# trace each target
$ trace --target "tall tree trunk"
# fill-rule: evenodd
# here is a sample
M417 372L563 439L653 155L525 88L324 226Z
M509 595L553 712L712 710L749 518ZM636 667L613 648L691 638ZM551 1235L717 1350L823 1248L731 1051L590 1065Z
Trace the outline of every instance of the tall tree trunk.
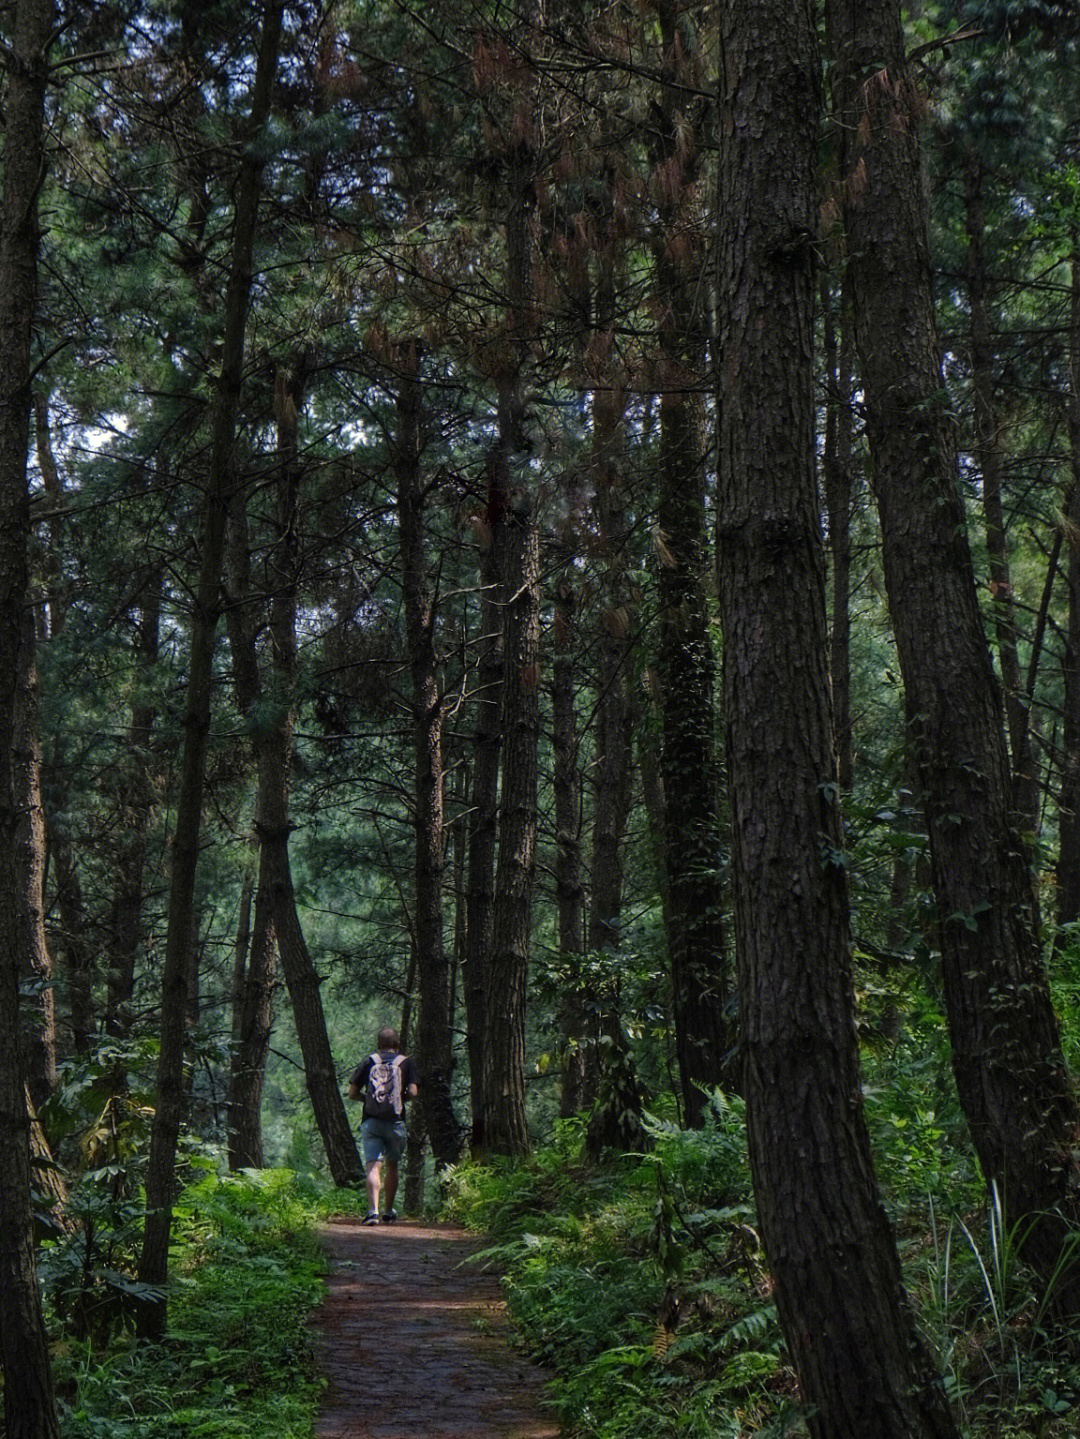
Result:
M21 1015L24 1072L34 1108L38 1110L56 1087L56 1036L51 959L46 941L44 918L45 822L41 791L38 682L36 658L38 604L26 603L23 612L14 715L12 759L15 810L17 818L16 845L19 920L23 930L20 937L20 964L32 994Z
M503 508L492 515L503 635L501 786L491 952L487 978L482 1127L484 1148L496 1154L525 1154L528 1150L524 1079L524 1024L531 932L537 814L537 771L539 663L539 543L534 498L524 481L509 482L526 448L524 417L524 364L530 329L531 225L536 163L524 118L504 166L507 183L505 362L498 380L498 439L495 468ZM519 98L518 116L531 115L532 97L527 87Z
M235 479L235 423L243 375L245 326L250 297L252 250L257 217L262 161L258 142L270 108L284 0L266 0L250 113L237 187L221 368L214 411L210 462L200 550L201 560L197 593L194 597L180 790L177 807L162 989L161 1043L157 1076L157 1097L146 1176L147 1214L138 1271L140 1282L160 1287L166 1281L175 1183L174 1165L183 1109L183 1060L187 999L188 949L191 939L207 741L209 732L214 644L221 603L220 589L226 520ZM138 1326L142 1338L161 1338L167 1313L164 1297L140 1304Z
M850 693L850 602L852 478L851 462L854 415L852 384L854 335L850 298L846 282L841 286L838 345L828 273L823 272L821 290L822 295L828 390L823 468L832 568L832 617L830 639L830 673L834 727L838 756L838 776L842 790L849 793L853 782L853 753Z
M1080 921L1080 248L1074 235L1071 267L1069 346L1068 430L1071 467L1071 486L1064 529L1068 552L1067 568L1068 616L1062 669L1064 689L1061 786L1059 810L1059 850L1056 870L1057 890L1056 922L1059 927Z
M407 647L410 660L416 792L414 822L415 921L419 986L419 1010L416 1045L423 1085L421 1098L426 1129L437 1168L452 1164L459 1158L461 1133L451 1101L452 1037L450 1021L450 969L443 938L443 882L445 859L443 731L444 708L438 682L435 631L437 600L429 577L425 548L426 493L421 472L420 433L420 392L416 342L397 346L399 368L394 453Z
M20 1056L19 987L27 925L22 910L26 897L17 884L19 824L13 769L13 736L24 608L28 598L29 501L27 484L32 336L35 312L39 237L37 197L45 161L43 127L48 48L54 17L52 0L20 0L14 9L6 78L3 194L0 211L0 1360L2 1364L5 1432L7 1439L54 1439L58 1433L48 1351L37 1286L30 1184L30 1118Z
M579 1111L585 1105L585 1016L579 975L584 947L584 894L581 875L582 784L579 764L575 698L576 681L574 651L576 599L571 568L575 547L570 520L563 570L556 583L554 606L554 653L551 690L552 714L553 790L556 832L555 879L559 953L565 979L559 1003L559 1018L563 1051L561 1059L560 1115L566 1119Z
M940 932L945 996L957 1088L986 1181L1005 1203L1010 1226L1022 1222L1023 1253L1048 1278L1055 1275L1070 1223L1080 1222L1080 1190L1073 1150L1080 1120L1041 961L1029 848L1017 824L1000 695L980 615L936 330L918 123L920 103L908 66L896 0L829 0L827 11L839 129L847 149L843 171L856 334L882 534L886 586L905 689L909 726L926 811ZM1058 1303L1073 1309L1080 1305L1080 1265L1055 1280Z
M500 754L503 663L502 617L498 601L498 557L501 544L499 517L506 505L505 476L494 453L488 459L488 500L486 516L478 523L480 597L480 627L475 697L476 716L473 737L472 796L468 827L468 886L466 898L466 953L463 984L470 1075L471 1149L483 1150L486 1083L486 1009L490 955L492 945Z
M981 474L993 620L1004 695L1017 821L1020 830L1034 834L1038 824L1038 775L1031 747L1024 682L1019 657L1015 599L1012 588L1008 541L1003 502L1002 448L994 389L994 356L985 255L984 174L980 156L973 146L964 156L964 186L968 289L971 320L971 365L974 407L975 453Z
M759 1216L780 1318L817 1439L944 1439L957 1433L903 1291L897 1252L877 1190L863 1113L855 1032L846 889L829 707L823 558L814 460L813 315L820 59L809 0L764 0L755 6L725 4L721 19L720 290L725 306L721 353L720 596L724 643L725 713L732 813L736 940L750 1157Z
M263 712L253 740L258 775L255 824L260 846L254 929L242 1007L240 1043L234 1064L230 1097L230 1163L261 1163L262 1149L259 1115L272 1017L273 958L275 942L290 997L311 1103L333 1178L340 1186L358 1179L362 1168L339 1088L320 995L321 982L306 943L297 910L288 849L290 776L294 749L296 658L296 599L300 562L299 505L300 470L297 461L297 423L304 388L300 364L291 375L278 375L275 399L278 433L277 519L271 554L269 627L272 673L263 685L244 596L248 593L246 519L241 504L234 507L235 554L230 576L235 592L231 635L238 692L249 714L257 707Z
M504 609L504 705L501 798L492 945L485 1027L487 1078L483 1122L484 1146L494 1154L527 1154L529 1143L525 1111L524 1064L524 1022L530 948L536 833L539 655L539 543L531 497L518 491L501 523L506 533L506 579L501 587Z
M49 805L46 828L55 877L56 903L60 918L60 950L66 965L70 1036L76 1053L87 1053L95 1030L93 986L95 968L77 859L77 846L68 828L69 795L71 770L66 751L66 734L62 729L54 737L52 760L47 778ZM69 586L64 576L62 555L63 523L57 516L50 523L50 540L47 565L49 637L55 639L64 632L70 599ZM57 512L65 501L62 481L53 455L47 394L37 391L33 398L38 461L45 489Z
M130 1029L138 958L145 945L143 914L147 845L156 806L153 765L150 749L158 709L150 697L151 673L158 660L163 572L157 567L147 576L136 625L135 652L136 677L128 727L128 751L119 802L123 828L118 840L109 940L109 966L105 1027L108 1034L123 1037Z
M49 824L50 849L54 872L57 908L59 912L62 952L66 961L70 1031L74 1050L83 1055L89 1050L96 1026L93 990L95 968L75 844L67 829L62 807L57 805ZM60 791L66 791L68 770L62 744L58 744L54 757L53 773L58 777ZM52 796L54 803L58 797L55 791Z
M254 892L253 921L241 953L238 941L234 972L236 988L233 1010L233 1038L228 1087L228 1159L230 1170L264 1167L261 1105L273 1018L273 997L276 968L276 945L272 913L271 882L267 852L260 843ZM269 764L260 764L260 724L265 726L264 694L257 647L257 638L266 598L253 595L246 489L238 485L233 493L226 542L227 605L226 620L237 708L255 729L253 748L256 766L255 835L260 837L270 793L279 778ZM249 893L247 911L251 920L252 898Z
M693 388L703 369L704 320L700 305L702 257L693 241L694 137L684 134L687 106L684 89L695 78L685 69L695 47L678 26L676 5L665 2L660 8L664 86L660 152L655 170L661 177L660 233L654 251L657 296L664 306L660 332L661 393L658 515L662 546L659 579L660 634L657 670L661 688L662 738L661 761L667 816L668 943L677 1049L685 1119L692 1127L702 1123L706 1089L722 1084L731 1043L724 1019L727 991L720 861L720 770L716 747L715 672L704 585L706 566L704 461L701 403Z
M647 1143L642 1123L642 1092L623 1020L619 966L622 947L624 870L623 845L630 804L631 710L628 682L631 618L625 575L627 535L622 477L625 377L613 356L612 337L616 321L614 239L610 234L610 205L596 220L601 237L593 333L596 352L610 357L592 397L595 504L604 568L600 583L593 777L593 813L588 942L592 977L586 987L588 1032L584 1093L587 1102L597 1101L587 1132L588 1151L598 1158L606 1151L626 1152L643 1149Z

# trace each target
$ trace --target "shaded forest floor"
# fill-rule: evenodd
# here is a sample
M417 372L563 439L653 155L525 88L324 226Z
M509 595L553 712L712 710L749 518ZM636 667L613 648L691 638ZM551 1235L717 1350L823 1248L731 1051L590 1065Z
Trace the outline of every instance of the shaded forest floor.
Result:
M320 1439L555 1439L560 1430L542 1401L543 1373L513 1350L497 1276L481 1266L465 1262L481 1245L461 1229L404 1221L392 1226L363 1226L358 1218L340 1216L321 1228L320 1239L331 1261L327 1297L314 1316L321 1366L329 1382L316 1431Z

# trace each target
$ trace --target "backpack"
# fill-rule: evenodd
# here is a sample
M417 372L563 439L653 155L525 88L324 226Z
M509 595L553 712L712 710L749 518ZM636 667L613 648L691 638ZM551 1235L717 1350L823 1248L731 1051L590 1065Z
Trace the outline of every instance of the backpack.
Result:
M399 1052L388 1056L375 1051L370 1057L370 1066L365 1091L364 1116L393 1121L402 1119L404 1113L402 1072L405 1056Z

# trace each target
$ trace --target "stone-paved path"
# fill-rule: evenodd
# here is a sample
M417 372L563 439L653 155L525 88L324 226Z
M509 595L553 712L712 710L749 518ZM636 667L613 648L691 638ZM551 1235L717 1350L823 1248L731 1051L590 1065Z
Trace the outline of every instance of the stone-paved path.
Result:
M321 1238L332 1264L328 1295L315 1317L323 1369L329 1381L316 1431L319 1439L557 1439L559 1429L542 1401L543 1375L509 1347L507 1319L496 1276L463 1261L480 1246L464 1231L403 1221L391 1226L363 1226L358 1219L340 1218L323 1227Z

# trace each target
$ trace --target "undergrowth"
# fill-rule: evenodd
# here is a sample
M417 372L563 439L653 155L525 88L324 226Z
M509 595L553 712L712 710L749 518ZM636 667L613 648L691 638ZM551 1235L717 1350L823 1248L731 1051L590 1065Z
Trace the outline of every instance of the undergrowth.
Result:
M770 1296L767 1262L759 1241L747 1162L741 1101L715 1094L700 1133L650 1120L651 1152L622 1156L600 1171L581 1163L583 1128L575 1121L560 1124L553 1143L525 1163L459 1166L446 1179L446 1215L491 1237L478 1259L502 1270L510 1310L526 1350L554 1374L550 1390L567 1433L579 1439L739 1439L806 1434L806 1417ZM1080 1391L1080 1334L1051 1321L1051 1295L1020 1260L1017 1232L1007 1230L1000 1203L986 1201L936 1039L924 1044L915 1023L903 1051L867 1057L866 1107L885 1200L895 1226L910 1294L966 1439L1075 1439Z
M554 1143L525 1164L484 1167L467 1163L453 1171L446 1183L447 1216L491 1236L476 1262L493 1263L503 1271L509 1307L529 1352L554 1373L551 1389L561 1420L571 1434L602 1439L643 1439L644 1435L704 1439L766 1432L799 1433L794 1376L786 1361L755 1224L746 1158L742 1101L716 1094L709 1106L704 1130L689 1133L655 1119L648 1122L653 1146L648 1154L622 1156L606 1169L589 1169L579 1163L583 1129L574 1121L559 1125Z
M321 1195L313 1180L285 1170L222 1176L208 1171L185 1188L175 1206L167 1337L161 1345L136 1345L128 1312L120 1306L110 1333L63 1339L54 1347L53 1364L64 1439L308 1439L321 1388L309 1342L308 1317L321 1295L324 1263L316 1244L315 1223L328 1208L342 1209L343 1194ZM70 1267L68 1250L63 1243L45 1249L41 1267L46 1300L54 1306ZM136 1286L117 1282L116 1289L130 1299Z

